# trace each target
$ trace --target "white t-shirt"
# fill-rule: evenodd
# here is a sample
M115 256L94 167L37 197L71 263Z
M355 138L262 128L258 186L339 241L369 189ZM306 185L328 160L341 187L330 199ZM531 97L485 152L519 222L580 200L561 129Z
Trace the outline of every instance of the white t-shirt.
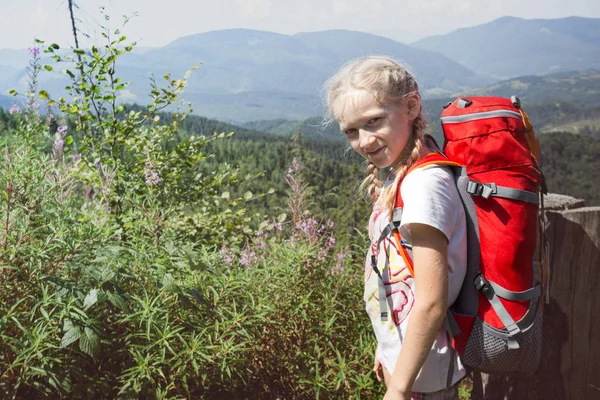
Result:
M434 166L427 166L413 171L405 177L401 188L404 205L400 230L403 241L411 242L410 232L411 224L416 223L427 224L440 230L448 239L448 304L450 305L456 300L466 273L467 257L466 224L464 210L455 184L453 175L448 167ZM391 317L385 322L381 320L378 296L378 276L372 269L370 260L374 250L374 245L369 249L365 270L365 289L364 298L378 343L377 356L380 361L389 372L393 373L407 328L411 310L414 304L414 280L396 248L396 241L391 236L380 245L378 257L378 270L384 270L386 249L390 248L389 271L390 281L385 283L388 305L391 297L392 308L388 310ZM451 357L447 331L442 327L421 370L418 375L412 388L413 392L434 392L446 388ZM381 232L390 221L389 212L376 205L373 210L369 223L369 233L371 241L376 244ZM465 376L465 369L456 354L452 384ZM386 182L386 186L392 183L392 177Z

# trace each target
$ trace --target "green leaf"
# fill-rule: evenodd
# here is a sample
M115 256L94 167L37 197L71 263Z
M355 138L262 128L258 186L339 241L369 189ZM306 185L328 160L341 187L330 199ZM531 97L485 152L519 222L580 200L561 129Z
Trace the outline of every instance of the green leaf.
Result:
M48 65L46 65L45 64L44 69L48 71L52 71L53 70L52 66Z
M287 214L283 213L281 214L277 217L277 221L280 223L281 223L285 222L287 218Z
M230 193L228 192L224 192L221 194L221 198L225 199L229 199L230 197Z
M84 333L80 336L79 340L80 346L80 350L92 357L96 354L99 349L99 337L90 327L84 328Z
M63 337L62 336L60 347L64 348L68 346L78 340L81 336L81 331L80 327L71 325L71 329L67 330ZM65 320L65 326L66 324L66 320Z
M267 194L271 194L275 193L275 189L274 188L270 188L267 193Z
M193 288L190 288L188 292L196 301L204 305L207 305L208 303L204 297L197 289Z
M10 89L9 92L9 94L13 96L17 96L18 94L18 92L16 90L12 89Z
M49 46L50 47L54 49L57 50L60 48L58 44L54 43Z
M251 191L247 191L244 195L244 200L249 200L251 199L253 195Z
M92 289L86 296L84 300L84 309L86 309L90 307L95 304L98 300L98 289Z
M177 283L171 274L165 274L163 278L162 285L163 283L163 289L170 292L177 291L178 287Z
M70 134L69 136L65 137L64 142L65 145L71 145L69 144L73 143L73 138Z
M67 331L75 327L75 326L70 319L65 319L63 322L63 331Z
M48 99L49 96L47 91L45 90L40 90L38 93L39 98L42 99Z
M119 295L118 294L109 292L107 295L108 296L108 300L116 307L120 308L122 311L127 312L127 307L125 303L123 298Z

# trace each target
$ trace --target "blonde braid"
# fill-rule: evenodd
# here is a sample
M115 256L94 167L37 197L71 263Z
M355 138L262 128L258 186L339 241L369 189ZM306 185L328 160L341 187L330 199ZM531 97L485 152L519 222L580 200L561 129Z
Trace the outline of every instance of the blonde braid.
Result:
M362 192L366 191L367 196L370 198L373 204L376 202L379 197L383 183L380 177L380 169L376 167L376 165L367 159L366 162L367 172L367 176L360 185L359 188Z
M395 203L398 188L398 183L404 178L407 172L421 157L424 153L428 152L428 147L425 142L422 132L426 126L426 121L420 110L418 116L413 120L411 139L407 144L401 155L392 166L394 171L394 182L385 189L381 195L379 203L390 211L390 215L392 215Z

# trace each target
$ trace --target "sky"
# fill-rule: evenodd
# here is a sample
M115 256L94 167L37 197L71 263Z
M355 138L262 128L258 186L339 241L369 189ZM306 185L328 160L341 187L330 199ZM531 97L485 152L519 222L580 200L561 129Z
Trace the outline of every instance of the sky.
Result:
M75 0L78 25L95 43L101 43L101 25L108 24L113 31L122 25L123 15L130 16L137 12L122 32L143 47L160 47L182 36L210 31L234 28L246 28L289 34L336 29L354 30L381 35L408 44L424 37L447 33L460 28L483 24L503 16L511 16L529 19L577 16L600 18L600 0L348 0ZM74 43L70 23L67 0L0 0L0 49L14 48L21 49L31 46L35 37L67 47ZM112 17L107 22L99 7L104 7L104 13Z

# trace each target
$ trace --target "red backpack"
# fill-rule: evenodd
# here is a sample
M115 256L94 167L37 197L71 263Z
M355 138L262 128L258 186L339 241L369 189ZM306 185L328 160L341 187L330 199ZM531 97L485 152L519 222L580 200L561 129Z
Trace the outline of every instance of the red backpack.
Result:
M457 300L450 307L446 321L454 349L458 352L464 365L476 370L489 373L534 372L539 364L541 345L542 307L542 284L544 280L545 242L543 216L543 198L539 191L546 192L539 167L540 147L528 117L521 109L519 100L494 97L471 97L458 99L444 107L441 120L445 140L443 150L445 155L434 153L420 159L410 170L432 164L445 164L452 168L465 211L467 223L467 273ZM381 236L394 234L409 269L413 275L410 245L402 241L397 229L400 224L403 204L398 186L394 217Z

